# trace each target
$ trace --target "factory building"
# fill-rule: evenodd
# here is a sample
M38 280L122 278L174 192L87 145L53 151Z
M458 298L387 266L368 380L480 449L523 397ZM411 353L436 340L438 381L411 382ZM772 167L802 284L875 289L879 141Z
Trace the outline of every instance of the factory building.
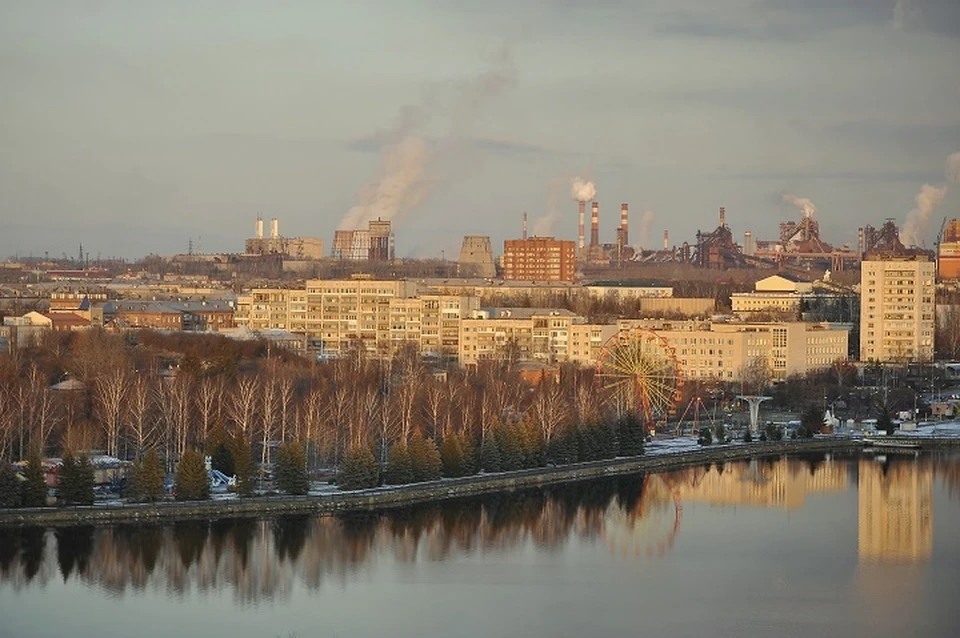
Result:
M394 257L394 245L395 239L391 229L391 221L377 220L369 221L367 230L335 230L332 254L333 258L348 261L392 261Z
M573 281L575 277L576 257L575 245L573 241L557 240L552 237L533 237L526 239L505 240L504 244L503 267L504 280L553 281Z
M323 240L319 238L305 237L282 237L279 233L279 223L277 217L271 220L269 237L264 237L264 228L263 219L258 217L256 221L255 236L246 240L245 245L245 254L250 255L282 255L301 260L312 260L324 258Z
M945 224L942 240L939 244L937 265L938 277L942 280L953 280L960 279L960 220L954 218Z
M864 361L932 361L934 353L935 309L935 285L936 265L932 255L924 250L898 250L868 253L861 263L860 359Z

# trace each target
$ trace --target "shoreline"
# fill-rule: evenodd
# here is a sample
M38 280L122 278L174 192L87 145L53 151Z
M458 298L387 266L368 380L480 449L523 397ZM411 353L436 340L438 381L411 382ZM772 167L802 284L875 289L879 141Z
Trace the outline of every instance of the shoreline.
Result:
M670 471L697 464L747 460L751 458L811 452L833 452L860 451L870 443L859 439L813 439L716 445L689 451L627 457L561 466L536 468L487 475L483 474L393 487L389 486L353 491L337 491L319 495L255 497L240 499L135 504L6 509L0 510L0 527L88 525L100 525L205 519L259 517L292 514L321 514L375 511L486 494L504 493L583 481L602 477ZM920 444L922 451L960 446L960 438L931 438L909 437L906 441Z

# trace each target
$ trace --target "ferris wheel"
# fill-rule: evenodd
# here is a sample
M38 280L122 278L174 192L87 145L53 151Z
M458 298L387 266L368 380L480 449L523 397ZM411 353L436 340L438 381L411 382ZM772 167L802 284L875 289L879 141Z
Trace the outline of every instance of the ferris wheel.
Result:
M683 384L682 372L673 347L655 331L640 327L635 327L622 330L610 338L604 345L598 358L597 369L598 377L608 395L620 409L636 411L646 427L651 428L674 412Z

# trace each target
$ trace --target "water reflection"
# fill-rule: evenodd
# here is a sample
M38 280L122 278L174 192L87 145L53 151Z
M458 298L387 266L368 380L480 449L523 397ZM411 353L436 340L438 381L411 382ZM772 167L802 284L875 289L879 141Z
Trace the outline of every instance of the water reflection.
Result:
M477 554L506 551L528 544L547 552L560 550L572 541L603 544L612 552L631 560L655 560L671 551L682 533L683 504L700 503L715 507L801 509L809 495L842 492L858 483L858 547L861 560L926 561L933 547L933 486L935 473L949 483L951 495L955 493L958 460L896 459L882 463L872 459L838 459L823 455L799 459L778 458L692 467L670 473L606 479L567 487L409 508L382 514L179 522L171 525L123 525L105 528L81 527L48 531L38 528L0 530L0 576L16 589L57 578L98 586L115 596L142 590L160 591L179 598L203 591L230 591L240 604L286 598L297 585L315 589L327 582L344 583L354 571L385 553L400 562L435 561Z

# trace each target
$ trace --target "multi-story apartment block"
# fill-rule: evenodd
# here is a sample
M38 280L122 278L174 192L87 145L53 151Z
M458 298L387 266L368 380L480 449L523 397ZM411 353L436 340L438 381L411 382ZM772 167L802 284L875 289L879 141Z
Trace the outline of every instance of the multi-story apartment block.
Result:
M860 359L866 361L932 361L934 352L935 310L935 262L931 255L921 251L900 254L868 254L861 265Z
M789 376L829 367L836 359L846 359L848 332L846 328L832 324L795 322L773 323L749 323L649 320L619 320L618 325L622 331L638 327L656 332L674 352L684 376L691 379L713 379L738 382L745 371L756 365L765 365L776 382Z
M573 281L575 276L576 257L575 242L567 240L557 240L551 237L534 237L526 239L504 240L503 275L505 280L564 281Z

